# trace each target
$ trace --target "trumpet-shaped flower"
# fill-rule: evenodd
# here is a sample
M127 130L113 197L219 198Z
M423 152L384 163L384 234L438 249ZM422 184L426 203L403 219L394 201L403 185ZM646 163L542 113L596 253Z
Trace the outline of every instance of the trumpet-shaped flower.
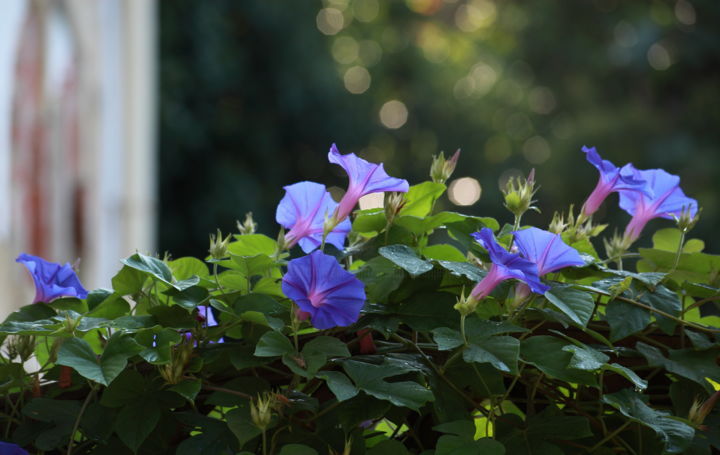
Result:
M550 273L566 267L575 266L580 266L585 264L577 250L564 243L560 235L539 229L535 227L530 228L514 232L515 238L515 244L523 257L535 263L537 267L539 276L543 276Z
M288 265L288 270L282 280L282 289L285 295L294 301L302 312L309 313L312 325L319 329L326 329L338 326L347 326L357 321L361 310L365 302L366 296L363 283L352 274L343 269L334 257L325 254L320 251L315 251L309 255L291 260Z
M491 229L485 227L479 232L471 234L489 253L492 264L488 273L474 288L471 292L472 299L480 300L490 294L497 285L508 279L517 279L526 283L534 293L543 294L550 288L541 283L538 274L538 268L535 263L521 257L517 254L510 253L497 243Z
M326 217L331 217L338 205L332 198L323 184L305 181L284 187L286 193L276 209L276 221L288 230L285 236L286 246L291 247L298 243L304 252L308 253L319 247L322 243L325 221ZM332 231L327 234L326 241L339 249L343 249L346 236L351 228L350 220L345 220L334 227Z
M652 197L646 194L630 191L620 191L620 207L633 216L625 231L625 238L630 243L634 242L640 235L648 221L655 218L662 218L671 219L681 216L684 210L692 217L696 216L698 208L697 201L686 196L679 186L680 178L661 169L639 170L640 175L647 183L652 192Z
M18 445L12 443L0 441L0 455L28 455L28 452L22 448Z
M618 168L608 160L603 160L597 152L595 147L587 147L583 146L582 150L586 155L587 161L597 168L600 173L600 175L597 185L584 204L582 210L582 215L589 216L596 212L600 206L610 193L622 190L629 192L638 192L652 195L645 181L639 176L638 172L631 164L627 164L621 168Z
M407 180L391 177L384 171L383 164L370 163L352 153L345 155L341 155L335 144L332 144L328 156L329 162L340 165L347 172L349 179L349 184L346 192L342 199L334 216L335 221L342 221L351 213L361 197L372 193L393 191L398 192L407 192L409 188Z
M62 265L50 262L38 257L23 253L17 257L16 262L23 264L29 271L33 279L36 290L36 294L33 303L42 302L48 302L61 297L74 297L82 299L87 298L88 292L82 285L74 270L69 263Z

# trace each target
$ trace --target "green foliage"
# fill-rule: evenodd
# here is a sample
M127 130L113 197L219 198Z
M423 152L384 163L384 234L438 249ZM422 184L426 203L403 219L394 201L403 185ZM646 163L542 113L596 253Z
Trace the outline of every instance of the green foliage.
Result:
M638 268L614 269L601 259L585 256L585 264L542 277L549 291L525 297L514 282L503 283L462 317L455 308L490 271L489 255L467 235L482 227L492 227L506 246L513 242L510 224L501 229L496 220L433 209L446 187L428 182L413 186L403 213L388 220L384 211L357 212L349 248L333 253L364 284L367 300L359 319L351 326L319 330L297 313L298 306L283 295L281 282L290 252L270 237L259 234L236 234L227 246L227 257L162 259L136 254L126 259L113 280L113 290L93 290L86 299L63 299L24 306L0 324L3 341L0 388L4 395L0 423L8 438L38 453L199 454L299 454L554 455L584 453L708 454L720 447L715 423L720 417L712 405L720 378L718 333L712 310L720 294L715 275L704 272L718 257L700 251L700 241L683 241L672 229L658 232L649 256L641 248ZM679 259L677 268L661 266L649 259L667 253ZM25 361L34 355L40 367Z

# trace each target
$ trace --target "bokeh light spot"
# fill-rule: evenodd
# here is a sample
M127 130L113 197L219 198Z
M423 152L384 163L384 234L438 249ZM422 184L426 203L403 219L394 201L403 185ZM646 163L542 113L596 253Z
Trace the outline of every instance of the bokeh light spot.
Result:
M685 25L694 25L696 21L696 12L694 6L689 2L685 0L679 0L675 6L674 12L676 17L679 22Z
M344 26L345 22L342 12L336 8L322 8L316 17L316 24L319 31L326 35L334 35L341 31Z
M331 50L333 57L338 63L345 64L351 64L359 57L359 47L357 41L351 37L343 36L334 40Z
M345 87L351 94L362 94L369 89L371 82L371 76L367 69L361 66L353 66L346 71L343 79Z
M556 106L556 100L553 92L548 87L533 87L528 94L528 104L531 110L536 113L546 115L552 112Z
M406 0L406 3L409 9L417 13L427 15L431 15L435 13L442 5L442 0Z
M656 70L661 71L667 70L672 64L671 58L669 53L665 47L658 43L654 43L649 49L647 53L647 59L651 67Z
M510 141L505 136L497 135L488 139L485 144L484 153L486 160L492 163L499 163L507 159L512 154L512 147Z
M359 206L361 210L380 208L384 208L384 192L379 192L377 193L373 193L362 196L359 200Z
M479 182L475 179L471 177L463 177L455 180L450 183L448 191L448 197L453 204L461 206L469 206L475 203L480 199L482 190Z
M627 48L635 46L638 42L638 34L634 26L624 21L620 21L614 28L614 37L615 41L619 46Z
M497 11L494 3L487 0L472 0L466 4L459 6L455 15L455 23L460 30L470 33L488 27L493 24L497 16Z
M379 113L380 121L386 128L393 129L397 129L403 126L407 122L408 114L408 110L403 102L396 100L391 100L382 105Z
M542 164L550 158L551 154L551 150L549 144L543 137L538 135L539 136L534 136L528 139L523 145L522 151L525 158L530 164Z
M518 169L514 168L510 168L502 172L498 180L499 189L503 190L505 189L510 178L525 178L524 174Z
M353 3L353 9L354 15L356 19L362 22L371 22L378 16L379 10L379 4L378 0L355 0Z
M359 42L359 58L362 64L367 67L370 67L380 62L382 55L382 48L376 41L370 40L364 40Z

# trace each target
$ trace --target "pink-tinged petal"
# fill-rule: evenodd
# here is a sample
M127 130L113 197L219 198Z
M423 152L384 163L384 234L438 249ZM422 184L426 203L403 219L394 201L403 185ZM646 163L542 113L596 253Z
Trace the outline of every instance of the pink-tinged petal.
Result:
M361 197L371 193L392 191L397 192L407 192L409 188L407 180L391 177L386 173L382 164L370 163L352 153L344 155L341 154L333 143L327 156L330 162L341 166L347 173L349 180L348 188L339 205L336 216L337 220L343 220L351 213Z
M290 231L286 233L285 240L290 247L298 243L304 252L308 253L319 247L322 243L325 219L331 217L337 206L325 186L317 183L304 181L284 187L286 193L276 209L276 221ZM328 235L326 241L341 250L344 248L345 239L351 228L351 223L347 220L338 224Z
M23 253L16 258L16 262L23 264L29 271L36 287L36 295L33 303L42 302L49 302L57 298L64 297L74 297L82 299L86 298L88 294L87 290L81 284L75 272L69 264L62 265L50 262L38 257Z
M285 294L296 303L301 311L309 313L312 325L319 329L326 329L338 326L347 326L357 321L361 310L365 302L365 292L363 283L352 274L343 269L334 257L325 254L320 251L315 251L309 255L291 260L288 265L288 270L282 281L282 289Z
M549 288L540 281L537 266L532 262L506 250L497 243L491 229L485 227L479 232L471 234L488 252L493 263L488 274L476 285L471 294L477 300L487 296L501 282L508 279L517 279L526 283L534 293L544 294Z
M581 266L585 264L577 250L564 243L560 235L556 234L533 227L514 232L515 238L515 243L523 257L533 262L537 265L539 277L563 268L573 266Z
M661 169L639 170L639 175L645 180L652 191L651 196L631 191L620 191L620 207L633 216L625 231L626 238L631 241L635 241L640 235L648 221L655 218L661 218L672 219L680 216L683 210L688 210L691 216L695 216L698 209L697 201L686 196L680 187L680 178Z
M608 196L613 192L624 190L648 194L652 194L648 186L631 164L627 164L621 168L617 168L612 162L602 159L594 147L590 147L583 146L582 150L586 155L587 160L598 169L600 175L596 186L583 205L582 212L585 216L589 216L596 212Z

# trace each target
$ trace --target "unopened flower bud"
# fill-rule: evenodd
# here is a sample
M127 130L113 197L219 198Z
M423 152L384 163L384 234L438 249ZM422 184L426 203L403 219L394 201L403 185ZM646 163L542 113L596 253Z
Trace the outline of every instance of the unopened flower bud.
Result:
M534 168L526 179L511 177L507 182L505 190L503 190L505 207L517 217L521 216L527 211L532 209L539 212L539 209L533 205L534 202L533 197L536 192L534 177Z
M473 313L477 307L479 301L475 299L472 295L464 296L464 289L459 297L458 296L457 302L454 307L462 316L466 316Z
M213 259L219 260L227 257L228 253L228 245L231 238L230 234L223 239L222 235L220 230L218 228L217 232L217 236L210 234L210 245L209 252Z
M678 228L682 231L687 232L693 229L699 220L702 208L698 209L693 216L691 208L686 206L682 210L680 216L676 216L675 219Z
M565 222L563 214L560 212L555 212L553 216L552 220L549 225L549 231L558 234L562 234L568 226L570 224Z
M251 402L251 419L254 425L261 430L264 431L269 427L272 419L272 410L274 406L275 394L267 393L260 395Z
M622 257L622 256L627 250L629 246L627 239L623 236L620 236L616 231L610 239L602 239L605 247L607 258L612 260L616 260Z
M395 192L386 192L385 195L384 207L387 221L391 223L407 202L405 198L403 193Z
M192 339L185 336L183 336L180 343L172 348L170 363L159 366L159 373L168 384L177 384L182 381L186 368L190 361L193 353L193 344Z
M720 397L720 391L716 391L703 403L696 399L693 403L689 411L688 420L699 426L703 424L706 418L714 408L716 403Z
M257 223L255 223L253 219L252 212L249 212L245 214L245 219L243 223L237 222L237 227L239 232L244 235L249 234L255 234L257 227Z
M438 183L445 183L453 173L458 161L460 153L460 149L458 149L451 158L446 160L444 156L444 152L441 151L439 155L433 157L433 160L430 171L430 176L433 182Z

